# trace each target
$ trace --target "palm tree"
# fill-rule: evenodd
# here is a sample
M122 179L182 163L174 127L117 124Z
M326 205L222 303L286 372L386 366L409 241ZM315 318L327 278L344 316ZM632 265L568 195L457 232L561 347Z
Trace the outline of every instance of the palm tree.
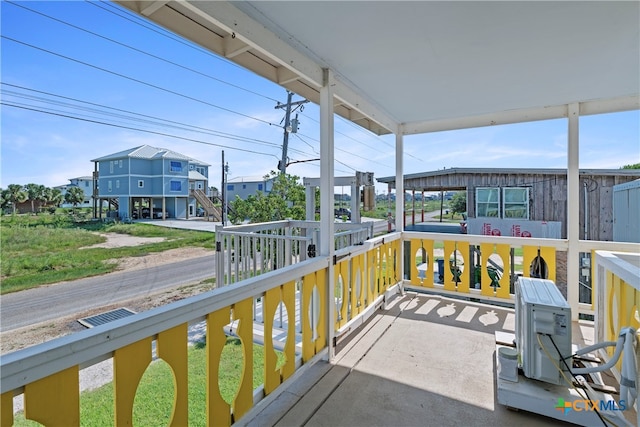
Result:
M15 214L16 210L17 204L23 202L27 200L27 193L23 189L23 185L14 184L10 184L6 191L5 189L6 194L4 198L12 204L13 214Z
M60 189L47 187L44 192L42 202L47 206L53 207L57 207L63 202L64 198Z
M28 198L31 204L31 212L34 213L36 212L35 207L35 202L41 200L45 189L45 185L40 185L33 183L29 183L24 187L27 193Z
M84 192L81 188L73 186L69 188L65 194L64 199L67 203L71 203L75 207L84 201Z

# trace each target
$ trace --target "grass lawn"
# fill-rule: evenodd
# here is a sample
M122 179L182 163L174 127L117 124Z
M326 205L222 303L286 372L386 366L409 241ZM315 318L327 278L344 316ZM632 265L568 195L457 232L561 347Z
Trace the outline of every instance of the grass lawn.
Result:
M142 426L164 426L169 425L173 401L173 377L170 367L161 359L150 365L141 379L135 399L133 413L133 425ZM189 378L188 406L189 410L189 426L206 426L206 349L202 343L190 347L188 352ZM98 389L82 393L80 398L81 426L100 427L114 425L113 384L109 383ZM240 339L229 337L222 354L219 383L223 398L230 403L238 390L242 371L242 345ZM253 383L254 389L263 384L264 374L264 349L261 345L253 344ZM35 426L41 424L25 419L22 412L15 415L15 426ZM278 352L279 362L283 360L283 354Z
M75 223L67 214L41 214L39 215L5 215L0 218L0 256L2 279L0 286L0 294L23 290L45 284L78 279L108 273L115 269L116 265L107 261L119 258L145 255L150 253L187 246L213 248L215 239L213 233L173 229L145 224L121 224L94 222ZM107 232L128 234L141 237L164 237L166 241L131 247L78 249L91 245L104 242L105 238L98 234Z

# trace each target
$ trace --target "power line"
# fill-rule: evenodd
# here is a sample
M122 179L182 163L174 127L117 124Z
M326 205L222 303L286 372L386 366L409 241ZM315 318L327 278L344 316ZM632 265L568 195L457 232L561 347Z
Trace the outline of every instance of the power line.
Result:
M12 5L39 15L81 31L131 50L138 53L172 65L196 74L235 88L264 98L277 103L277 100L267 96L243 87L226 81L194 69L163 58L132 46L102 35L62 20L32 9L20 4L15 3L9 0L5 0L5 2Z
M178 43L182 44L196 51L209 55L215 59L243 70L242 67L226 59L215 55L198 45L179 37L174 33L170 32L159 26L149 22L141 18L128 10L115 5L110 2L85 0L86 3L92 6L96 7L132 23ZM99 3L107 4L110 8L116 10L110 10ZM122 14L124 12L126 16Z
M203 131L200 133L210 134L224 138L245 142L264 145L276 148L280 148L279 144L261 140L195 126L175 121L116 108L55 94L48 92L40 91L13 84L2 82L3 85L14 87L47 95L87 104L103 108L149 118L156 120L165 121L169 123L174 123L182 127L173 126L146 120L142 120L117 114L113 114L103 111L74 105L38 97L21 95L30 99L35 99L39 102L51 103L55 105L61 105L78 110L94 112L101 114L112 115L116 117L142 122L158 126L171 127L175 127L179 129L191 131ZM291 148L290 151L307 156L313 156L313 155L298 149ZM27 109L37 109L38 107L30 105L26 105ZM63 115L67 112L56 111ZM11 91L2 90L8 92L12 95Z
M394 145L391 144L376 135L371 133L355 123L344 118L338 115L336 115L342 122L367 135L368 136L374 136L377 140L391 148L395 149ZM335 131L335 133L339 134L358 143L363 145L368 148L376 150L378 149L358 140L348 135L338 131ZM404 153L406 156L411 157L417 160L423 160L409 153ZM306 115L304 116L308 118L319 123L318 121Z
M334 147L335 150L338 151L363 159L383 166L388 168L392 168L389 165L370 159L355 153L350 152L345 150L338 147ZM306 135L304 136L319 143L319 141Z
M252 139L231 134L226 134L213 130L194 126L146 115L65 97L75 101L124 112L167 122L159 123L132 117L128 117L103 111L95 110L85 107L72 105L22 94L13 93L12 96L30 98L39 102L55 104L68 108L102 114L152 125L179 129L189 131L194 131L184 127L192 127L203 133L207 133L224 138L233 139L245 142L275 146L273 143ZM273 123L248 115L193 97L168 89L110 70L70 57L3 35L2 38L74 62L178 96L254 120L271 125L275 125ZM136 52L231 86L238 89L272 100L272 98L173 62L83 28L7 0L8 3L26 10L129 49ZM190 43L186 43L180 38L176 38L174 34L158 27L162 32L154 27L147 26L145 21L137 22L119 13L123 11L139 20L138 16L125 9L116 8L119 14L93 2L88 3L116 16L131 22L153 32L206 54L227 64L240 68L238 65ZM65 113L40 110L34 106L26 105L15 105L4 103L5 105L68 118L150 133L223 147L224 145L209 143L188 138L109 123L98 120L75 117ZM340 132L336 132L369 148L374 148ZM228 148L271 156L275 155L230 147ZM337 148L337 150L367 160L371 160L353 153ZM315 152L313 146L297 135L297 136ZM335 161L351 169L356 169L340 161ZM306 155L310 155L300 150L291 150ZM166 124L173 123L178 126ZM107 3L112 8L116 7Z
M257 139L201 127L154 116L138 113L132 111L106 106L104 105L46 92L4 82L0 84L25 90L73 101L115 111L165 122L177 125L173 126L148 120L144 120L90 108L71 104L30 95L4 90L2 92L10 95L35 100L39 102L49 103L75 109L99 113L116 117L128 119L166 127L172 127L183 130L200 132L229 139L258 144L266 145L271 147L280 148L279 144Z
M239 151L255 154L273 157L277 159L278 157L273 154L244 149L200 140L154 131L109 123L97 120L88 119L72 116L73 115L59 113L42 110L34 107L30 107L22 106L1 101L0 105L2 105L52 115L97 124L124 129L147 133L193 142Z
M268 121L229 109L212 103L159 86L110 70L82 61L37 46L3 35L2 38L28 47L48 53L55 56L93 68L137 83L187 99L215 108L267 124L271 126L275 124Z
M137 79L78 60L52 51L17 40L6 36L1 37L47 53L103 71L142 84L179 96L236 114L271 125L273 125L273 123L229 109L192 97ZM231 86L266 98L272 100L273 99L214 77L157 56L93 32L42 13L7 0L7 2L15 6L20 7L31 12L48 18L63 24L127 48L139 53L170 64ZM340 132L336 132L368 148L375 149L366 144ZM363 157L351 152L338 148L336 150L368 160ZM131 20L118 14L115 15L123 19ZM286 153L283 145L283 157ZM145 26L145 28L153 30ZM384 166L384 164L376 162ZM107 11L111 13L115 12ZM139 23L133 22L139 25Z

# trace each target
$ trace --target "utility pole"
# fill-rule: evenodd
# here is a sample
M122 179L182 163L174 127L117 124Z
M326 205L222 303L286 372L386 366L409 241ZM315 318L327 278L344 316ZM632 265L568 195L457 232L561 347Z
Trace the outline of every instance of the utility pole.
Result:
M293 102L292 101L293 92L287 91L287 104L278 104L274 109L286 109L283 127L284 131L282 153L282 158L278 165L278 168L282 174L286 173L287 160L288 142L289 133L296 133L298 125L297 114L295 119L291 120L292 107L297 107L292 110L295 111L299 106L301 111L303 111L303 104L309 102L308 100L304 100Z

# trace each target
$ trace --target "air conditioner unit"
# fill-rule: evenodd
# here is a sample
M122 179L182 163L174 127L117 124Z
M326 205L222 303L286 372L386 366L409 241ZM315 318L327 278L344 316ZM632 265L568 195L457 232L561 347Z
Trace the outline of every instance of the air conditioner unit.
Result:
M565 366L572 367L571 326L571 308L552 280L520 277L515 287L516 305L516 346L518 353L518 360L526 377L558 385L567 385L559 369L565 371L564 376L570 376ZM562 359L566 360L566 366Z

